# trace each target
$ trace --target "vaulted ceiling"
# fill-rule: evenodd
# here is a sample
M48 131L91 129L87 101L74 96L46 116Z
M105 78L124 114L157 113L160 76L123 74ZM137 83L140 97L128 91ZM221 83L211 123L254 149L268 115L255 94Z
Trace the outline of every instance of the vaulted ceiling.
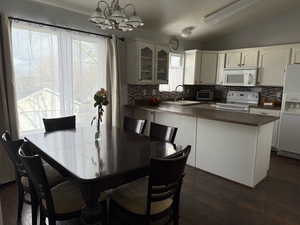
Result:
M195 27L189 40L205 40L209 38L227 34L249 25L262 22L296 7L300 7L300 0L260 0L250 7L241 11L233 16L215 25L209 24L205 24L201 18L213 12L218 9L221 8L234 1L235 0L120 0L120 4L123 5L130 3L135 5L138 13L143 19L145 23L143 30L170 36L180 36L181 31L185 28L190 26ZM98 0L34 0L44 3L67 9L84 14L90 15L96 7Z

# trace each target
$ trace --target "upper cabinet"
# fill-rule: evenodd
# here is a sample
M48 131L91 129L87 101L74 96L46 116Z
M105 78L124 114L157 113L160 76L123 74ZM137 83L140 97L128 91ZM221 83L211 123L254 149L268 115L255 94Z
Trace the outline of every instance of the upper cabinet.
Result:
M162 46L158 46L147 42L137 41L132 41L127 44L127 82L131 84L160 84L158 83L167 84L168 80L169 72L168 74L169 64L169 51L167 47Z
M184 85L206 84L215 84L216 81L217 71L218 53L216 52L208 51L190 50L185 52L185 56L184 79Z
M201 60L200 77L199 83L202 84L215 84L216 82L217 72L218 54L217 52L202 52Z
M300 45L295 45L292 49L292 56L291 63L294 64L300 64Z
M200 74L201 56L201 52L198 50L190 50L185 52L184 74L184 84L186 85L190 85L199 84L200 80Z
M217 72L216 84L221 85L225 84L224 83L224 74L225 62L225 58L226 54L224 53L219 53L218 55Z
M287 47L279 47L275 46L277 47L269 47L263 48L260 50L259 65L259 71L257 83L258 85L275 86L283 86L284 76L285 71L287 66L290 62L290 56L291 48Z
M155 76L157 80L158 83L163 84L168 84L169 74L169 52L168 48L161 46L157 46L156 49L156 54L155 61L156 59L155 66L156 64L155 74L156 72Z
M257 67L258 65L258 56L259 52L258 49L254 48L255 49L250 49L234 50L227 52L226 53L226 62L225 67L228 68L234 68L232 69L239 68L244 68Z

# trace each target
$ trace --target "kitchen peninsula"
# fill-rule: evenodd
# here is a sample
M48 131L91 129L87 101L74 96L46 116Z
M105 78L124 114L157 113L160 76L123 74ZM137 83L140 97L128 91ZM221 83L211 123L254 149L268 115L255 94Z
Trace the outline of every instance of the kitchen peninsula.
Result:
M126 105L126 113L130 116L141 119L147 119L149 125L151 121L179 128L175 142L176 144L184 146L188 144L192 145L192 151L188 161L189 165L247 186L253 187L266 177L269 167L273 127L275 121L279 119L278 117L251 114L238 112L224 111L217 110L212 106L205 104L186 106L177 106L164 104L155 107L144 105ZM150 129L148 126L146 132Z

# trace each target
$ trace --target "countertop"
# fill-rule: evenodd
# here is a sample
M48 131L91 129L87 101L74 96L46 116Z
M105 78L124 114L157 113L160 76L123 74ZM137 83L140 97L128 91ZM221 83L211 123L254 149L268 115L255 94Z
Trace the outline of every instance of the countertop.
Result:
M140 104L136 105L126 105L127 108L137 109L141 109L152 112L163 112L174 113L180 115L190 116L194 117L225 122L229 122L239 124L253 126L259 126L275 121L279 119L279 117L261 115L238 112L218 110L208 104L204 104L185 106L176 106L168 104L161 104L158 106L141 105Z

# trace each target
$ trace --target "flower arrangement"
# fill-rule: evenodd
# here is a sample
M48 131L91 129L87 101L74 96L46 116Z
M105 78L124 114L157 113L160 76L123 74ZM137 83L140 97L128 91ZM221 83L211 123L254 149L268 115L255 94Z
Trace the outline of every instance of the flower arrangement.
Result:
M92 126L94 121L94 120L99 119L97 121L97 130L99 133L100 127L100 122L102 122L102 118L104 111L103 106L105 106L109 104L108 97L108 91L103 88L102 87L99 91L98 90L94 96L95 104L94 102L94 107L97 107L98 109L98 119L97 117L97 116L94 117L91 123Z

